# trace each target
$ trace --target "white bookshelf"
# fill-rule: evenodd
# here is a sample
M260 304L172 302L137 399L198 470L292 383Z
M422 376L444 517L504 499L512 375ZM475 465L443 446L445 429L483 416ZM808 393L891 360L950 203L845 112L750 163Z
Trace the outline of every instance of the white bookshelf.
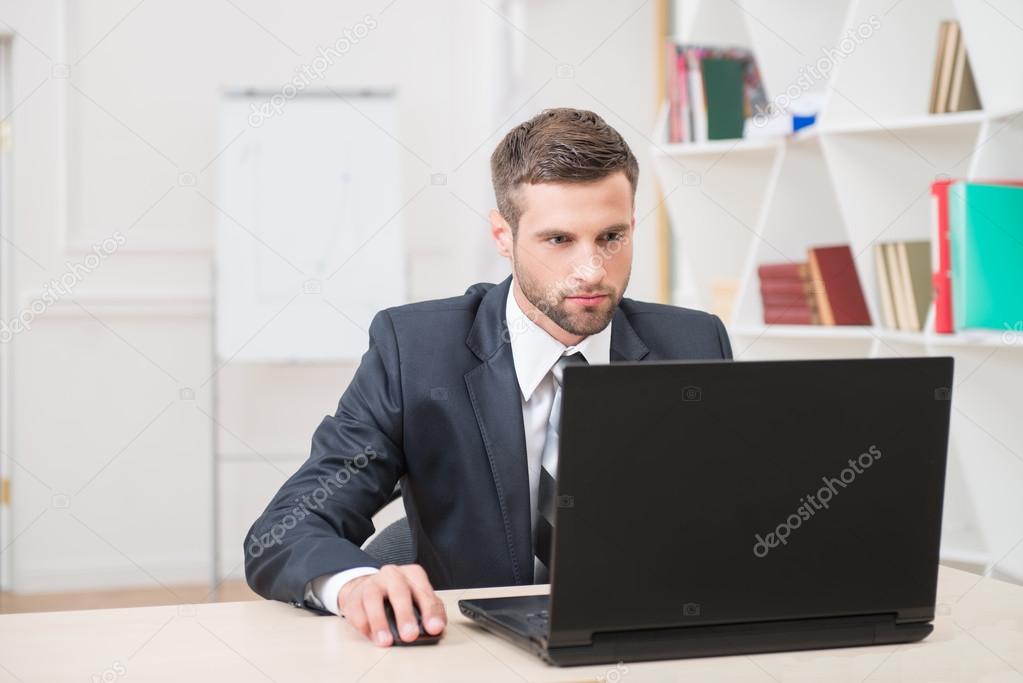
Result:
M793 136L669 145L662 115L651 152L672 227L672 298L674 304L709 309L714 280L731 279L739 283L728 327L738 359L918 356L953 356L956 362L942 554L951 564L1023 583L1023 330L969 330L950 335L899 332L882 328L872 249L876 242L931 238L929 183L940 177L1023 178L1023 82L1017 66L1023 62L1023 3L974 0L739 0L691 0L676 3L675 38L685 43L742 45L754 50L769 99L797 81L802 68L838 45L845 32L873 21L877 28L810 89L823 103L816 126ZM762 262L805 261L807 246L850 243L874 326L763 325L757 268ZM984 110L931 116L927 111L939 24L944 19L959 19Z

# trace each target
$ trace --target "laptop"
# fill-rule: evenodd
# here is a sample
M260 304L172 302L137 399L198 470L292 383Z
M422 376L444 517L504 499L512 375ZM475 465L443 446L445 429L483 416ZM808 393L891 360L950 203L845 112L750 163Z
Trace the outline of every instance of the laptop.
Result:
M916 642L933 630L953 371L952 358L886 358L812 361L623 363L604 366L568 366L565 375L549 595L460 600L460 611L486 628L558 666Z

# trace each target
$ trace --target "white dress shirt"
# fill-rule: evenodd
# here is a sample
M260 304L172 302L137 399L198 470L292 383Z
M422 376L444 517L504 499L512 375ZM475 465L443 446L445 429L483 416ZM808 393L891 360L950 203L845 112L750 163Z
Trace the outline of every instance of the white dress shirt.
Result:
M519 385L525 438L531 515L531 525L535 526L538 513L537 502L542 453L555 392L555 382L551 369L562 356L577 352L582 354L590 365L608 364L610 360L611 324L596 334L590 335L574 346L566 347L533 322L521 309L513 295L514 284L509 289L505 311L515 370ZM306 584L305 598L312 604L337 614L337 597L344 584L353 579L377 572L374 567L357 567L331 575L323 575Z

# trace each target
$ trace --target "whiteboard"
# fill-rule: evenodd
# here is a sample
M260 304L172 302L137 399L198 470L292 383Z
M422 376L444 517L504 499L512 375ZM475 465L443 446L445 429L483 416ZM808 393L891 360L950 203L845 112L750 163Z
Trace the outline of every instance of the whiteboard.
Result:
M407 302L401 212L399 147L383 130L396 137L397 111L393 94L345 94L349 104L333 93L298 95L271 111L265 108L274 93L226 94L222 107L217 184L214 296L216 352L220 359L275 362L358 360L368 347L368 327L377 310Z

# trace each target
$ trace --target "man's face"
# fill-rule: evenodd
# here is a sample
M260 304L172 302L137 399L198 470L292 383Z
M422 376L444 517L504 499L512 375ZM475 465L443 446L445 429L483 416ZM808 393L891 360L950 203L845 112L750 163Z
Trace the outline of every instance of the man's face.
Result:
M510 255L515 279L528 302L559 327L572 335L582 337L599 332L609 324L627 286L631 272L633 231L635 226L632 189L624 173L617 172L605 178L589 183L548 183L519 186L516 197L521 214Z

